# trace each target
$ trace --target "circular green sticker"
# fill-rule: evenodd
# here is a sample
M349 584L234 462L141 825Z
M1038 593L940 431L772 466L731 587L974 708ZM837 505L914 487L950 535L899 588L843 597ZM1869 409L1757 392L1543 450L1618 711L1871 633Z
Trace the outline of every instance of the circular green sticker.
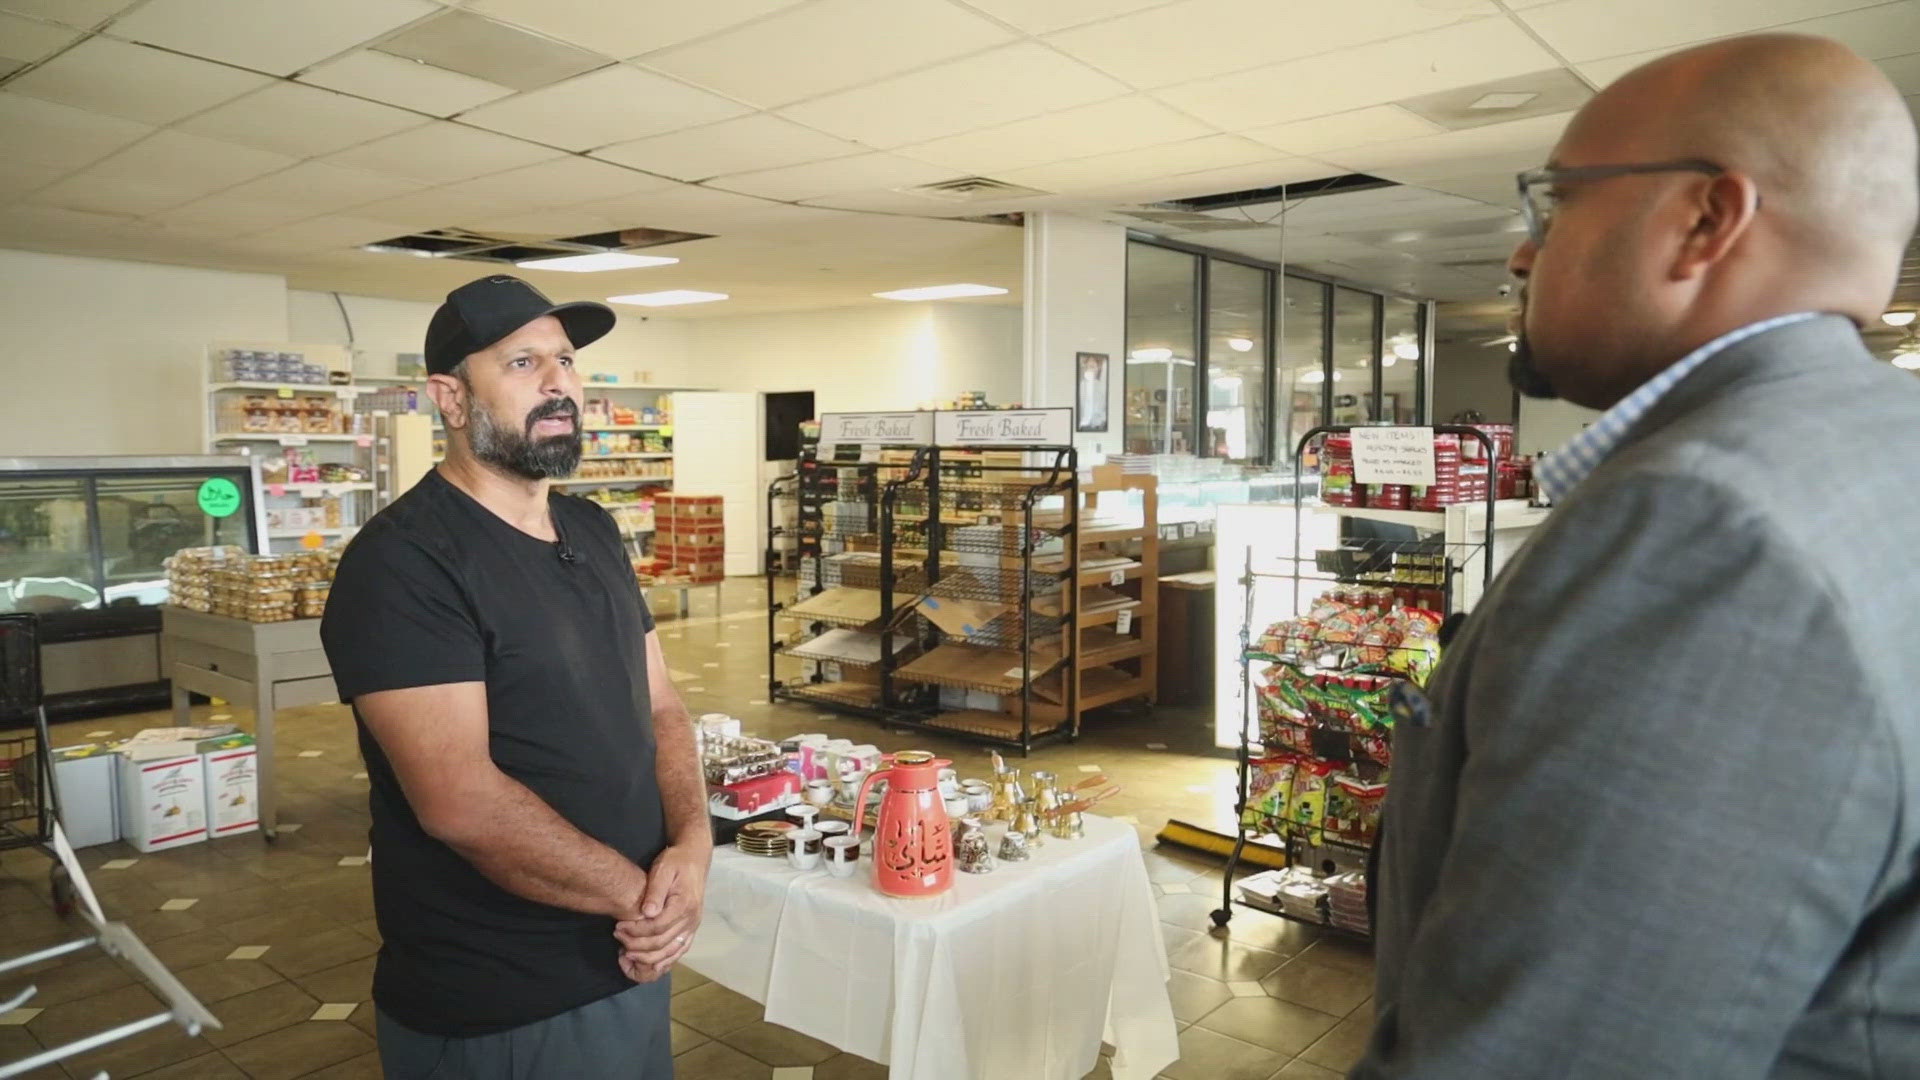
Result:
M223 477L214 477L205 480L198 490L197 498L199 507L207 514L216 518L224 518L236 512L241 504L241 491L233 481Z

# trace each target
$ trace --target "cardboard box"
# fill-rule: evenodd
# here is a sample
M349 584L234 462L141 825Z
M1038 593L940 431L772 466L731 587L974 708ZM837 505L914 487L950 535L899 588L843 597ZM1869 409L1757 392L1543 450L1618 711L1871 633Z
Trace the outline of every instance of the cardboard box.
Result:
M209 836L215 838L255 831L259 829L257 769L257 749L251 736L241 734L201 744L205 781L206 822Z
M118 753L120 837L140 852L149 853L201 842L207 838L207 828L203 757L192 743L184 749L172 742L124 746Z
M84 848L120 839L119 791L116 756L96 743L52 750L53 777L59 805L61 826L73 848Z

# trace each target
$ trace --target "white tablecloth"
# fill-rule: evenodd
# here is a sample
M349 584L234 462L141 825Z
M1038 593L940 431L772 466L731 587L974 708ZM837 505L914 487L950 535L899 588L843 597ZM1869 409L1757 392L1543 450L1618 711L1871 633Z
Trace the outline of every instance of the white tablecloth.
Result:
M766 1019L890 1067L895 1080L1078 1080L1095 1067L1102 1037L1115 1046L1114 1077L1150 1079L1178 1057L1177 1033L1167 989L1168 967L1150 886L1135 831L1123 824L1089 815L1084 840L1047 839L1028 863L1000 863L986 876L957 873L954 888L936 899L887 898L872 887L870 862L846 880L723 847L715 852L702 928L685 962L695 971L766 1006ZM989 828L997 852L1001 826Z

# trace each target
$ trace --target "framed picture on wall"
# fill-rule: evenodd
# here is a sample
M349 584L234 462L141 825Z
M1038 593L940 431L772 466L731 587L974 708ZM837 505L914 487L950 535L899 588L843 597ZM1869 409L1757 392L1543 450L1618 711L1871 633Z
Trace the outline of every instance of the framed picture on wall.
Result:
M1078 352L1076 358L1076 432L1107 432L1109 428L1109 354Z

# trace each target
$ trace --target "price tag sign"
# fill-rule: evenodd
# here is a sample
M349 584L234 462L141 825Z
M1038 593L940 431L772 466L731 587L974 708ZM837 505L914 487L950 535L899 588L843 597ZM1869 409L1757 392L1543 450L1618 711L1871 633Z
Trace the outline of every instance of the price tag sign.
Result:
M1117 587L1123 585L1126 580L1126 571L1123 569L1116 569L1111 572L1109 578L1110 584Z
M1001 678L1017 682L1025 682L1027 677L1027 673L1026 669L1017 666L1004 671Z
M1119 612L1116 621L1116 634L1125 635L1130 634L1133 618L1133 612L1129 610Z
M267 485L268 495L275 496L283 496L287 493L285 485L280 483L274 483Z
M325 539L319 532L309 532L301 537L300 543L303 548L309 550L317 550L325 546Z
M277 390L277 397L281 399L289 399L293 398L294 394L293 390L289 387L282 387Z
M213 477L204 481L197 491L197 502L202 511L211 517L224 518L233 515L241 506L241 493L239 487L232 480L222 477Z
M1351 430L1356 482L1363 484L1383 484L1431 486L1435 483L1435 462L1433 429L1429 427L1356 427Z
M278 437L278 442L281 447L300 447L308 445L309 441L304 435L293 435L283 434Z
M365 434L361 434L355 439L357 447L366 448L371 446L373 441L373 436Z

